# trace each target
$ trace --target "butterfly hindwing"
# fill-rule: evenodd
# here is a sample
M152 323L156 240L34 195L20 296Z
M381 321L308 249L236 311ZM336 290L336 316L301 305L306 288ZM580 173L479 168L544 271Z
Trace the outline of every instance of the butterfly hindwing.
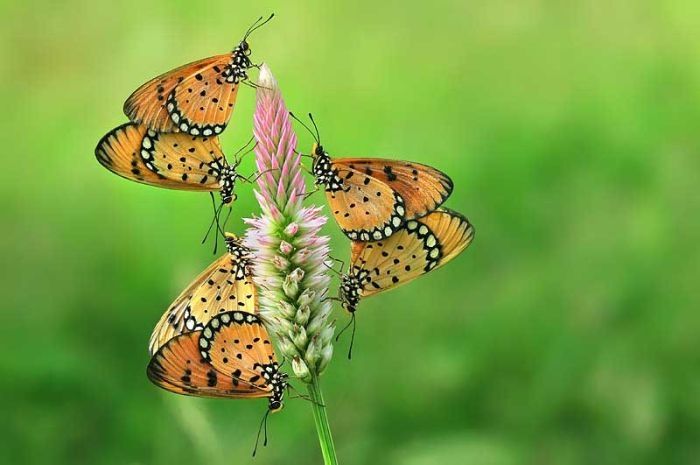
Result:
M333 215L342 230L350 239L364 241L377 240L389 236L404 223L404 207L403 199L392 190L389 186L350 167L339 167L334 170L334 175L342 180L338 189L326 189L326 197Z
M357 283L359 297L369 296L401 285L445 264L465 249L473 241L474 229L467 219L460 214L446 209L439 209L423 218L408 221L404 228L385 240L374 242L354 242L352 248L351 267L348 279Z
M184 81L174 89L167 100L166 107L170 112L172 121L177 123L180 131L206 136L218 134L223 131L231 116L240 85L228 82L222 73L222 66L218 64L202 70L194 75L194 79Z
M182 133L157 133L140 124L128 123L112 130L100 140L95 150L96 157L103 166L118 175L131 180L155 186L176 189L203 191L216 191L221 189L219 181L222 173L228 167L217 137L197 137Z
M426 165L410 162L384 159L366 158L338 158L333 160L333 164L341 169L346 168L353 169L368 177L374 178L390 187L397 194L401 197L404 203L406 221L422 217L438 208L451 194L453 187L453 183L447 175L436 169Z
M124 112L134 122L141 123L158 132L185 132L195 135L208 135L219 134L225 127L231 115L237 92L238 84L226 79L225 73L231 62L231 54L222 54L193 62L158 76L140 87L125 101Z
M426 215L441 205L451 195L453 184L449 177L440 171L425 165L410 162L367 158L331 158L320 145L314 144L312 151L314 160L313 171L317 184L324 186L332 213L345 235L352 240L367 241L378 241L389 237L401 228L406 222Z
M264 397L268 395L267 391L251 384L238 381L234 382L234 378L228 374L220 372L201 356L199 345L201 331L178 335L170 340L152 357L147 369L147 376L153 383L162 388L175 393L205 397Z
M220 314L214 317L203 331L200 341L200 353L217 371L228 374L234 378L234 385L246 383L250 385L266 391L270 390L271 374L277 372L278 366L268 333L258 316L245 312L236 311Z
M191 331L200 330L217 314L237 310L253 313L257 312L256 293L246 256L247 250L236 241L235 246L240 253L233 254L229 251L211 264L179 295L162 316L153 331L149 344L149 350L152 355L167 341L176 335ZM228 246L232 247L231 238L227 238Z

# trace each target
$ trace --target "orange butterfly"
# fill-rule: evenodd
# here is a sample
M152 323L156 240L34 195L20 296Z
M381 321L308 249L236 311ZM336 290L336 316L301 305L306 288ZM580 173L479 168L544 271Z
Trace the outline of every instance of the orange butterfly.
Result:
M160 132L184 132L196 136L208 136L220 134L225 128L232 114L240 83L248 80L247 70L253 65L250 59L251 50L247 39L251 33L269 21L275 15L271 15L267 20L263 21L261 16L248 30L241 41L230 54L223 54L196 61L172 70L149 81L134 92L124 104L124 113L134 122L146 125L150 129Z
M236 310L252 313L257 313L256 289L253 283L252 270L252 254L234 234L226 233L227 252L210 265L179 295L162 316L153 331L149 344L149 351L151 355L155 354L161 346L174 337L184 333L203 329L213 317L219 314Z
M422 217L439 207L451 194L453 187L451 179L445 174L431 167L419 163L371 158L331 158L320 144L320 137L312 117L316 134L306 127L317 140L312 149L313 166L312 172L316 179L316 184L324 187L331 212L345 235L352 240L363 241L375 241L385 239L401 229L406 222Z
M437 268L444 265L467 248L473 240L475 230L470 222L459 213L446 209L439 209L420 219L407 221L406 226L387 239L375 242L352 242L351 264L348 272L341 277L340 297L343 307L353 315L362 298L395 288Z
M218 137L198 137L183 133L158 133L137 123L126 123L109 132L99 142L94 152L99 163L112 172L127 179L155 186L175 189L201 191L220 191L223 204L228 205L236 198L234 191L236 181L240 178L246 179L237 173L238 159L233 165L229 165L222 151Z
M153 356L147 368L147 376L157 386L174 393L204 397L227 398L268 398L268 408L271 413L283 409L284 392L287 385L287 374L280 371L267 331L257 316L247 312L232 311L218 314L212 317L203 329L175 336L164 344Z

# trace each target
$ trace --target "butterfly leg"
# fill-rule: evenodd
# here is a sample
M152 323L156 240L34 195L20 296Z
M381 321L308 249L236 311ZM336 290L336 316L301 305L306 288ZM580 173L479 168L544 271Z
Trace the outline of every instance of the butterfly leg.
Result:
M253 183L257 181L263 175L273 171L279 171L279 169L277 168L272 168L258 173L253 179L250 179L250 177L246 177L241 175L238 175L238 177L246 182L251 183Z
M299 152L295 149L293 149L293 152L297 155L304 158L315 158L311 155L302 153L303 152Z
M262 86L256 83L251 82L247 80L243 80L242 83L254 89L261 89L272 90L272 89Z
M332 266L326 262L323 262L323 264L326 268L339 276L342 274L342 273L337 270ZM333 300L332 298L328 298L326 299Z
M305 400L311 402L320 407L324 407L326 406L317 402L316 402L307 395L305 395L300 392L290 384L287 384L287 388L290 393L293 391L297 394L293 396L288 397L291 399L295 399L297 398Z
M257 141L250 149L246 150L249 145L254 141L254 136L252 136L245 145L238 150L233 156L234 160L233 169L237 168L240 164L245 156L249 153L254 150L257 145ZM239 159L238 156L242 151L244 152Z
M314 194L319 191L319 187L317 185L314 189L304 194L304 200L306 200ZM298 196L298 191L297 194Z
M345 270L345 262L342 260L329 255L329 258L334 261L340 264L341 266L341 273L344 268Z

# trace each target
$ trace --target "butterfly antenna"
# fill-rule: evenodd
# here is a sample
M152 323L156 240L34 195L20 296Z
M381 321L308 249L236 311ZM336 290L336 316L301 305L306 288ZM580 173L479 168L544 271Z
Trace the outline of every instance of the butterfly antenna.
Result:
M253 451L252 456L255 457L257 452L260 436L262 431L264 430L264 439L263 446L267 446L268 441L267 428L267 420L270 410L268 409L265 414L260 424L258 432L256 438L255 446Z
M316 132L316 139L319 145L321 145L320 137L320 133L313 117L311 113L308 114L308 115L314 128Z
M351 340L349 349L348 354L348 360L351 360L352 356L352 351L354 344L355 335L356 329L356 320L355 313L352 313L351 319L348 323L336 336L335 341L337 342L343 333L352 325Z
M289 112L289 115L295 120L303 126L312 136L319 145L320 145L320 140L317 133L315 133L302 121L291 112Z
M222 223L222 227L224 231L221 232L223 233L225 237L225 233L226 225L229 220L232 213L232 208L233 207L229 206L228 212L223 222Z
M348 360L352 360L352 352L354 345L356 329L356 318L355 313L353 313L351 321L352 321L352 327L351 340L348 352Z
M272 13L267 19L263 21L263 17L262 16L257 19L244 35L243 40L246 40L250 35L250 34L264 25L268 22L274 17L274 13Z
M221 225L220 217L223 211L224 203L222 202L216 210L215 217L216 226L218 233L215 237L214 251L213 254L216 255L218 248L218 244L219 234L223 237L225 238L225 232ZM229 213L230 215L230 210Z
M201 243L204 244L208 238L209 235L214 225L216 224L217 220L218 213L214 196L213 192L210 192L210 195L212 202L214 213L214 215L205 235Z

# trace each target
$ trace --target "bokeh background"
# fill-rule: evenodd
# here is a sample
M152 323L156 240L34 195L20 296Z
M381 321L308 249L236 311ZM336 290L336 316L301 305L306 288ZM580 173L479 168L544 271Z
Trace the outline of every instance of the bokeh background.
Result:
M106 172L93 158L94 145L105 132L124 121L121 104L140 83L177 65L231 49L254 18L274 11L278 16L251 39L255 59L267 61L280 82L289 107L299 113L315 112L326 147L334 155L387 156L429 163L451 174L457 186L447 205L468 215L478 230L473 246L447 267L395 291L363 302L353 361L346 361L347 338L340 343L323 383L339 455L343 464L427 465L432 464L692 464L700 461L700 252L700 155L700 3L693 1L518 1L346 2L124 1L5 2L0 2L2 177L2 322L0 462L30 464L318 464L321 460L309 404L297 399L270 420L270 444L254 461L249 457L265 402L191 399L159 391L145 379L146 345L152 326L179 291L212 260L210 247L198 245L211 216L206 194L175 192L131 183ZM244 87L230 127L223 136L224 149L232 153L250 138L255 91ZM257 212L251 186L241 185L231 230L241 231L243 218ZM349 247L331 224L335 256L347 257ZM300 132L303 149L308 150L312 138ZM242 172L254 170L249 156Z

